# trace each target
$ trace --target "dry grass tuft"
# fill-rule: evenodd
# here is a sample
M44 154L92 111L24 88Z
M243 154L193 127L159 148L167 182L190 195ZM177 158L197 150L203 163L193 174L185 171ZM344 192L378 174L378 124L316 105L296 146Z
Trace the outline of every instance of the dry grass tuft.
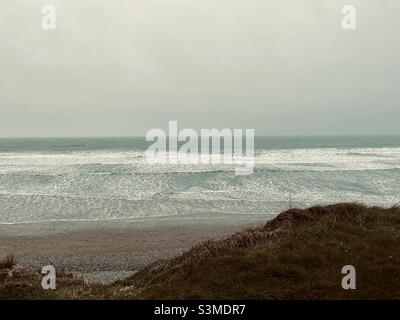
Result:
M0 270L3 269L11 269L15 264L16 266L16 261L14 255L10 254L9 254L1 261L0 262Z

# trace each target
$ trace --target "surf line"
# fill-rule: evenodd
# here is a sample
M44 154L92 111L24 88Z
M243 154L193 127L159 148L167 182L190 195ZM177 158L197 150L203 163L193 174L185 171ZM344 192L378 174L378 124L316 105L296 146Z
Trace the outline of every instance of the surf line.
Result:
M179 131L177 121L169 121L168 129L168 133L161 129L157 128L148 131L146 137L146 141L154 142L146 149L146 161L150 164L212 164L239 165L235 169L236 175L248 175L253 173L254 169L254 142L255 130L253 129L223 129L201 129L199 135L196 130L187 128Z

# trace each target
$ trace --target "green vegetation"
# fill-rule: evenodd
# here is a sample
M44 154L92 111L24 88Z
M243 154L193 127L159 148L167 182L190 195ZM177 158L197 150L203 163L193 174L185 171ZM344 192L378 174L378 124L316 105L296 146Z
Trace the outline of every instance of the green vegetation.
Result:
M85 286L82 281L58 277L58 290L46 292L40 288L40 278L35 285L32 274L24 280L2 277L0 269L0 298L46 298L89 299L102 298L113 299L117 298L126 299L400 299L400 208L396 207L388 209L351 204L337 204L324 207L317 206L304 210L292 209L282 213L276 218L260 228L246 230L223 240L209 241L198 245L181 256L152 264L126 280L109 286ZM353 265L357 272L357 290L343 290L341 286L343 276L341 272L343 265Z

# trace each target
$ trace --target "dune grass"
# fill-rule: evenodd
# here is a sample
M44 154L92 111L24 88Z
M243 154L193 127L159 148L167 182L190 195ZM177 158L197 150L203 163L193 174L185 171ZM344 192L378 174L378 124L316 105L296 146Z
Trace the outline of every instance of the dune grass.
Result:
M346 203L327 206L318 206L307 209L291 209L281 214L261 227L242 231L225 239L201 243L179 257L154 263L127 279L108 286L92 285L85 285L82 281L64 276L58 279L58 289L54 291L45 291L41 289L39 280L31 274L25 279L0 277L0 298L14 298L97 299L400 299L400 207L386 208L368 207L358 204ZM352 265L356 268L357 282L357 290L345 290L340 286L343 276L341 272L343 265Z
M4 259L0 261L0 270L3 269L9 269L13 267L16 263L16 261L14 257L14 255L10 254L11 255L7 255Z
M221 241L210 241L195 247L185 254L172 260L156 263L125 281L125 285L133 285L136 289L129 291L132 298L160 299L400 299L400 210L396 207L390 209L370 208L356 204L338 204L324 207L313 207L306 210L292 209L283 213L262 227L241 232ZM357 269L357 290L342 290L341 281L344 276L341 272L342 267L351 264Z

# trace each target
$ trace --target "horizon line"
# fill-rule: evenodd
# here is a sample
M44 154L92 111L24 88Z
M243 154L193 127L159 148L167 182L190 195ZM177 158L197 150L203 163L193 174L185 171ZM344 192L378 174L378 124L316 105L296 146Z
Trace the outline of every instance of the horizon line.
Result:
M396 136L400 136L400 133L351 133L345 134L265 134L255 135L255 137L363 137ZM127 139L132 138L145 138L145 135L135 135L107 136L103 135L95 136L87 136L81 135L83 136L0 136L0 139L104 139L123 138ZM167 135L168 138L172 137L176 138L176 136L171 136ZM196 137L201 137L201 134Z

